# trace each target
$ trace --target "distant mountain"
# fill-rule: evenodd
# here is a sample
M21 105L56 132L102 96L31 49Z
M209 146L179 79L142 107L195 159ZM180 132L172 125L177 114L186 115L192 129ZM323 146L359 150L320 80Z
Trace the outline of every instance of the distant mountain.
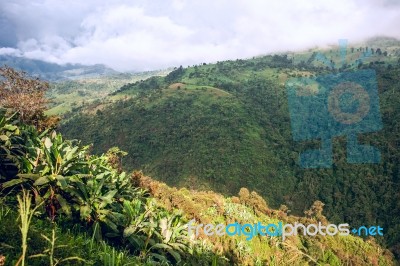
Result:
M398 50L400 45L400 40L397 39L392 37L375 37L368 39L365 43L370 46L381 47L387 48L394 47Z
M92 65L72 64L68 64L62 65L54 63L50 63L45 61L9 55L0 55L0 66L6 65L26 72L33 76L37 76L45 80L54 81L69 79L85 78L89 77L90 78L108 75L118 74L119 72L100 64Z

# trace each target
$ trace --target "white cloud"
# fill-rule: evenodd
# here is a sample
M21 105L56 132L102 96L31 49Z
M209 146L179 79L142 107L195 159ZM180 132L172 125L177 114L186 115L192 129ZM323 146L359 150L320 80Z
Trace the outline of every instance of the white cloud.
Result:
M4 47L2 48L0 48L0 55L6 55L21 56L21 54L20 50L14 48Z
M186 3L186 1L184 0L173 0L172 3L173 8L179 11L181 10L185 7Z
M100 3L93 0L83 2L75 0L66 4L60 1L48 0L34 1L19 0L0 2L0 11L16 34L7 39L9 43L14 37L19 41L11 50L0 49L0 53L16 53L17 49L26 56L61 63L67 62L88 64L101 63L108 65L118 70L144 70L246 57L273 52L307 48L311 46L336 43L338 39L345 38L356 41L377 35L388 35L400 38L400 7L394 0L373 0L368 2L357 0L342 0L320 1L316 0L266 1L259 0L251 1L227 0L213 1L209 0L192 2L181 0L138 1L134 4L127 0L118 0Z

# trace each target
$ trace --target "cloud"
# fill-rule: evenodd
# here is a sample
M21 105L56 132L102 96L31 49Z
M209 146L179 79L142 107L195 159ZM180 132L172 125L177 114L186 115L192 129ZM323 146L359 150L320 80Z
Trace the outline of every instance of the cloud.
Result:
M13 48L6 47L2 47L1 49L0 47L0 55L9 55L18 56L22 56L21 52L20 51L20 50Z
M28 57L59 63L78 63L89 64L102 63L121 71L158 69L171 66L188 65L227 59L244 58L267 53L308 48L312 46L336 43L338 39L347 38L351 41L357 41L377 35L387 35L400 38L400 5L395 0L374 0L370 1L352 0L311 1L307 0L269 1L256 0L249 2L236 0L204 1L171 0L143 1L114 0L101 2L92 0L82 1L74 0L66 2L53 0L17 1L1 1L0 6L0 29L4 29L0 43L1 53L21 54Z

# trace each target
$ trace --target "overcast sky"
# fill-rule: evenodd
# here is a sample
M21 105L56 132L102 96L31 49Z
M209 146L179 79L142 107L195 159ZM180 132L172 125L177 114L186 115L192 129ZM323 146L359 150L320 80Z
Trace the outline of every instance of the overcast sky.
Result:
M172 66L184 66L227 59L247 58L252 56L282 51L302 49L318 45L335 44L338 39L347 39L351 42L378 35L400 37L400 0L223 0L157 0L147 1L107 0L71 0L67 1L47 0L0 0L0 54L12 54L59 63L105 64L119 71L160 69Z

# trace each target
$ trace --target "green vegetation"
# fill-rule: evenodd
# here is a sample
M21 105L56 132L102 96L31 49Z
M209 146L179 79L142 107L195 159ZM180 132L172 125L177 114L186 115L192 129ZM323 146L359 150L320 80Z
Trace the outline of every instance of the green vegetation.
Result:
M305 224L327 221L322 212L323 203L317 201L306 213L307 217L289 216L287 207L283 206L278 210L270 209L265 200L255 192L241 188L237 197L227 198L213 192L201 192L193 190L172 188L145 176L140 172L133 172L131 176L122 171L121 160L126 153L115 147L101 155L91 155L89 146L82 146L76 141L65 140L62 135L42 127L49 118L41 116L39 122L36 115L21 122L20 115L7 104L9 108L0 110L0 263L10 265L211 265L318 265L322 264L341 265L394 265L393 255L372 240L365 241L354 236L310 237L301 235L289 237L285 242L276 237L264 237L258 236L251 241L245 241L245 236L226 237L206 236L192 237L188 235L187 222L194 217L199 223L229 223L236 221L240 223L271 222L293 223L299 221ZM212 96L222 92L210 87ZM9 89L0 85L0 90ZM21 83L26 77L19 77ZM21 91L29 91L29 86Z
M304 223L314 223L318 220L326 222L321 208L313 207L307 214L309 218L287 216L283 207L281 211L272 211L258 194L242 188L238 197L226 198L212 192L196 192L185 189L179 190L154 181L135 171L130 178L112 166L119 163L118 154L125 154L115 148L105 155L97 156L88 153L88 148L63 139L60 134L45 132L39 134L35 128L20 123L14 118L6 117L3 112L0 117L0 140L1 150L8 154L17 139L23 153L13 157L11 164L18 167L18 172L5 170L0 177L1 194L0 225L0 252L7 263L19 265L216 265L273 265L292 264L296 265L329 263L337 265L358 264L393 265L393 257L390 252L379 247L374 241L366 242L354 236L318 238L311 239L304 236L294 236L284 242L275 237L258 237L252 241L245 241L244 236L189 238L186 222L195 217L199 222L224 223L235 221L242 223L254 223L260 221L264 223L283 221L287 222L300 221ZM12 208L19 202L19 214ZM18 217L21 226L14 222Z
M49 115L61 115L70 112L75 113L91 104L96 104L118 89L128 84L148 78L152 76L165 76L171 71L165 70L163 71L151 71L131 74L127 73L123 74L123 73L105 76L93 77L80 77L72 79L54 81L50 85L50 89L46 95L50 102L49 109L46 113ZM112 102L121 98L122 97L117 96L115 97L108 97L106 101Z
M30 264L35 263L35 259L49 257L52 266L56 264L55 247L56 238L52 230L52 238L43 234L43 239L51 246L38 254L29 254L29 229L34 213L43 219L48 218L56 229L60 220L65 224L74 224L87 229L96 241L107 241L118 247L129 249L131 254L137 256L137 261L148 262L152 264L179 263L183 260L190 263L195 242L189 240L182 215L176 212L168 212L161 208L127 177L125 173L113 168L109 161L116 154L115 149L106 156L95 156L88 153L88 146L79 146L70 141L63 140L60 134L46 132L39 134L32 126L19 125L17 121L6 117L3 113L0 119L2 125L0 129L1 147L5 154L11 154L10 150L15 144L14 139L19 140L23 153L13 157L11 164L18 168L18 173L6 170L1 176L2 199L3 213L12 215L11 209L17 197L21 221L22 253L20 259L23 266L28 259ZM15 239L7 239L7 232L1 241L5 246L15 248ZM65 260L86 261L87 257L79 257L75 255L56 260L60 262ZM207 253L203 252L192 258L207 263ZM36 207L31 208L33 197ZM2 228L7 229L7 224L3 223ZM19 196L22 187L22 196ZM38 265L44 262L39 260ZM13 260L12 256L7 259Z
M235 195L241 187L248 187L264 197L270 206L277 208L284 203L295 215L301 215L314 201L319 200L325 203L326 216L330 221L338 223L347 222L353 226L370 225L381 225L384 229L385 238L377 238L377 242L390 246L395 253L399 255L400 239L398 218L400 214L399 195L400 175L399 166L400 120L399 113L400 91L398 85L400 70L398 51L400 45L398 41L378 39L380 41L349 48L348 57L350 63L341 66L337 47L322 51L328 60L332 60L333 69L316 60L315 50L297 54L265 56L246 60L227 61L185 68L178 68L165 77L155 77L128 85L113 93L110 97L121 97L115 103L101 102L88 107L78 115L68 115L60 130L68 137L81 139L84 144L94 143L93 150L97 155L116 145L129 152L122 162L125 170L142 169L147 174L172 186L214 190L230 196ZM334 163L332 169L301 169L297 163L299 152L319 145L317 140L299 144L292 140L285 82L289 77L314 76L341 71L354 71L371 68L376 70L380 99L380 106L383 119L383 130L361 136L359 141L377 146L382 153L382 164L353 165L346 162L346 139L342 136L334 140ZM368 49L374 49L373 55L362 62L352 62Z

